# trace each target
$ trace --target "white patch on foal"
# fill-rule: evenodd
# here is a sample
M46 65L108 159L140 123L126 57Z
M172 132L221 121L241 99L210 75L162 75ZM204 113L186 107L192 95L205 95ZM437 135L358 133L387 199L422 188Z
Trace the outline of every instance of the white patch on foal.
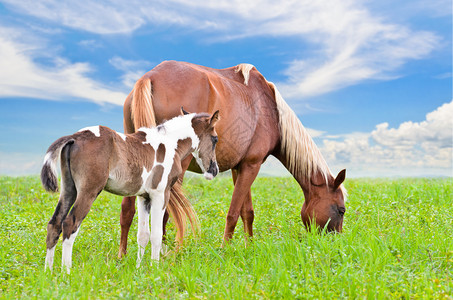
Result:
M150 145L156 153L152 169L148 170L144 167L141 175L142 179L142 186L137 194L139 195L146 192L150 198L150 211L146 211L143 198L139 199L138 208L138 216L139 220L137 236L139 247L136 267L139 267L144 254L146 246L151 239L151 258L158 262L162 246L163 217L165 212L165 189L167 185L169 175L173 166L178 141L190 138L192 142L192 148L197 149L199 145L199 139L192 126L192 120L195 115L194 113L174 118L166 122L163 130L156 127L152 128L140 128L139 130L146 134L144 145ZM153 176L153 169L160 164L164 169L161 180L154 190L146 184L151 182L150 177ZM162 162L157 162L157 150L160 144L165 145L165 156ZM149 218L151 218L151 228L149 228Z
M199 156L198 150L196 150L192 152L192 154L200 168L203 173L204 177L208 180L211 180L215 177L210 173L208 173L204 166L200 157Z
M170 173L172 168L176 151L178 141L190 138L192 142L192 148L197 150L199 143L199 139L192 126L192 119L197 114L193 113L192 114L184 115L176 117L168 121L164 125L164 130L157 128L159 127L149 128L141 128L137 131L143 131L146 135L145 140L142 144L148 144L154 149L157 154L158 145L163 144L165 147L165 157L162 163L157 163L157 155L155 156L153 168L158 165L162 165L164 168L161 181L154 191L163 191L167 185L169 173ZM144 192L151 193L150 187L145 186L154 169L148 170L143 166L142 179L143 184L138 195Z
M149 144L156 150L159 144L164 144L168 150L167 144L171 141L175 145L174 149L176 149L178 139L179 140L183 140L187 138L191 138L192 142L192 148L196 150L199 144L199 139L194 130L192 126L192 119L196 114L194 113L190 114L176 117L164 123L165 130L159 131L158 127L150 128L143 127L138 130L146 133L146 140L142 144Z
M150 236L152 252L151 253L151 258L155 261L159 261L160 254L162 245L163 225L163 219L165 211L165 197L163 192L155 192L152 196L151 194L152 200L150 212L151 214L151 234Z
M72 253L74 241L80 229L80 226L75 233L71 234L69 238L64 240L63 242L62 249L62 265L66 267L67 273L70 274L70 269L72 265Z
M91 131L96 137L100 137L100 127L99 125L97 126L86 127L79 130L78 132L89 131Z
M47 249L47 252L45 262L45 266L44 270L46 270L48 266L51 272L52 270L54 259L54 257L56 245L52 248L51 249Z
M122 133L118 132L115 133L118 134L125 142L126 140L126 135Z
M145 251L145 248L148 243L150 239L149 218L150 218L149 211L146 210L146 206L145 202L146 200L142 197L138 197L137 205L138 211L138 225L137 238L139 250L138 248L138 254L136 263L136 267L139 268L142 259Z

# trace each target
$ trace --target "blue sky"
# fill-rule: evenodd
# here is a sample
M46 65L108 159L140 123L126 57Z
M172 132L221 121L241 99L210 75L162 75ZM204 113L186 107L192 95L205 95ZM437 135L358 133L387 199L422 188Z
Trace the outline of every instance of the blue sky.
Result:
M26 1L0 0L0 174L19 175L38 173L47 147L57 138L87 126L101 124L122 132L122 103L138 78L164 60L181 60L216 68L225 68L245 62L253 64L270 81L275 83L288 103L311 133L334 173L346 167L350 176L452 176L453 111L452 92L452 5L450 0L378 1L216 1L210 2L193 0L147 1ZM271 161L267 168L274 169L275 162Z

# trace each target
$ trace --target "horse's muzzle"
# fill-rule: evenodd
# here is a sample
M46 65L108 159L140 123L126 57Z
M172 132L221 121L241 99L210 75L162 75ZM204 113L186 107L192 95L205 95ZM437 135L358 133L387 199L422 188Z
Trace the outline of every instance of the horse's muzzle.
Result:
M218 166L216 162L211 160L210 165L207 171L207 172L204 173L204 177L209 180L213 179L217 174L218 174L219 170Z

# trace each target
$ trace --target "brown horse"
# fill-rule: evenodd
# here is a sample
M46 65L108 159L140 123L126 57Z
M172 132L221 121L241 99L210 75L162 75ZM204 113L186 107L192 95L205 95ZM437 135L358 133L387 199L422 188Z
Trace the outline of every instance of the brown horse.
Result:
M224 243L232 237L239 215L243 221L245 231L249 236L253 235L252 226L254 215L251 193L251 186L257 175L261 165L269 155L275 155L292 174L303 190L305 199L301 212L302 220L307 227L312 219L321 227L327 226L328 230L342 231L346 192L342 184L345 178L345 169L334 178L317 147L295 114L283 99L274 84L266 80L252 65L246 64L219 70L183 62L168 61L161 63L137 81L134 88L125 101L124 108L124 126L126 132L131 133L137 128L158 124L178 114L181 105L192 111L206 111L210 112L221 109L221 120L216 127L219 137L219 141L216 151L220 172L231 169L235 186L230 207L227 215L224 236ZM121 239L119 253L120 257L126 253L128 232L135 211L134 198L126 197L122 201L121 224ZM183 169L200 172L189 156L183 163Z
M55 248L62 230L63 232L63 263L69 273L72 263L72 248L80 226L100 192L105 190L118 195L139 197L138 232L137 236L139 247L137 265L139 267L146 246L151 238L152 252L152 259L158 260L162 242L163 227L163 218L168 202L172 215L177 219L178 229L182 227L181 212L192 217L194 214L187 200L174 204L170 198L170 190L183 171L181 163L191 153L195 156L207 179L212 179L218 172L215 154L217 136L214 127L218 119L218 111L211 116L207 113L182 115L153 128L140 128L135 134L125 135L102 126L96 126L85 128L72 135L63 137L54 142L47 151L40 177L44 187L47 191L57 191L58 187L55 163L59 157L61 161L62 189L58 204L47 228L47 252L45 266L52 270ZM151 215L151 233L149 226L150 213ZM178 237L182 243L182 232ZM175 209L175 205L182 209Z

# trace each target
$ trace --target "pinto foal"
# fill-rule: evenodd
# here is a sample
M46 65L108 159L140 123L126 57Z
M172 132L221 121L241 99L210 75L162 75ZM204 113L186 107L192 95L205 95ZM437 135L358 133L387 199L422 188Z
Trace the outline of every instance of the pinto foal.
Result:
M219 111L215 112L212 116L206 113L190 114L182 110L183 114L170 120L155 128L141 128L136 133L128 135L121 134L103 126L87 127L72 135L63 137L55 141L47 151L41 173L41 180L45 190L56 192L58 188L56 169L56 161L60 157L61 165L61 191L59 200L54 213L47 227L47 253L44 267L52 270L55 248L61 233L63 232L62 262L69 274L72 263L72 248L82 221L88 213L94 201L102 190L123 196L138 196L138 232L137 236L139 247L137 263L138 268L146 247L151 237L152 259L158 260L162 244L163 225L163 216L169 199L171 187L174 185L182 171L181 161L192 153L203 171L205 178L211 179L218 174L218 168L215 155L215 148L217 137L214 127L219 118ZM151 214L151 233L149 227L150 212Z

